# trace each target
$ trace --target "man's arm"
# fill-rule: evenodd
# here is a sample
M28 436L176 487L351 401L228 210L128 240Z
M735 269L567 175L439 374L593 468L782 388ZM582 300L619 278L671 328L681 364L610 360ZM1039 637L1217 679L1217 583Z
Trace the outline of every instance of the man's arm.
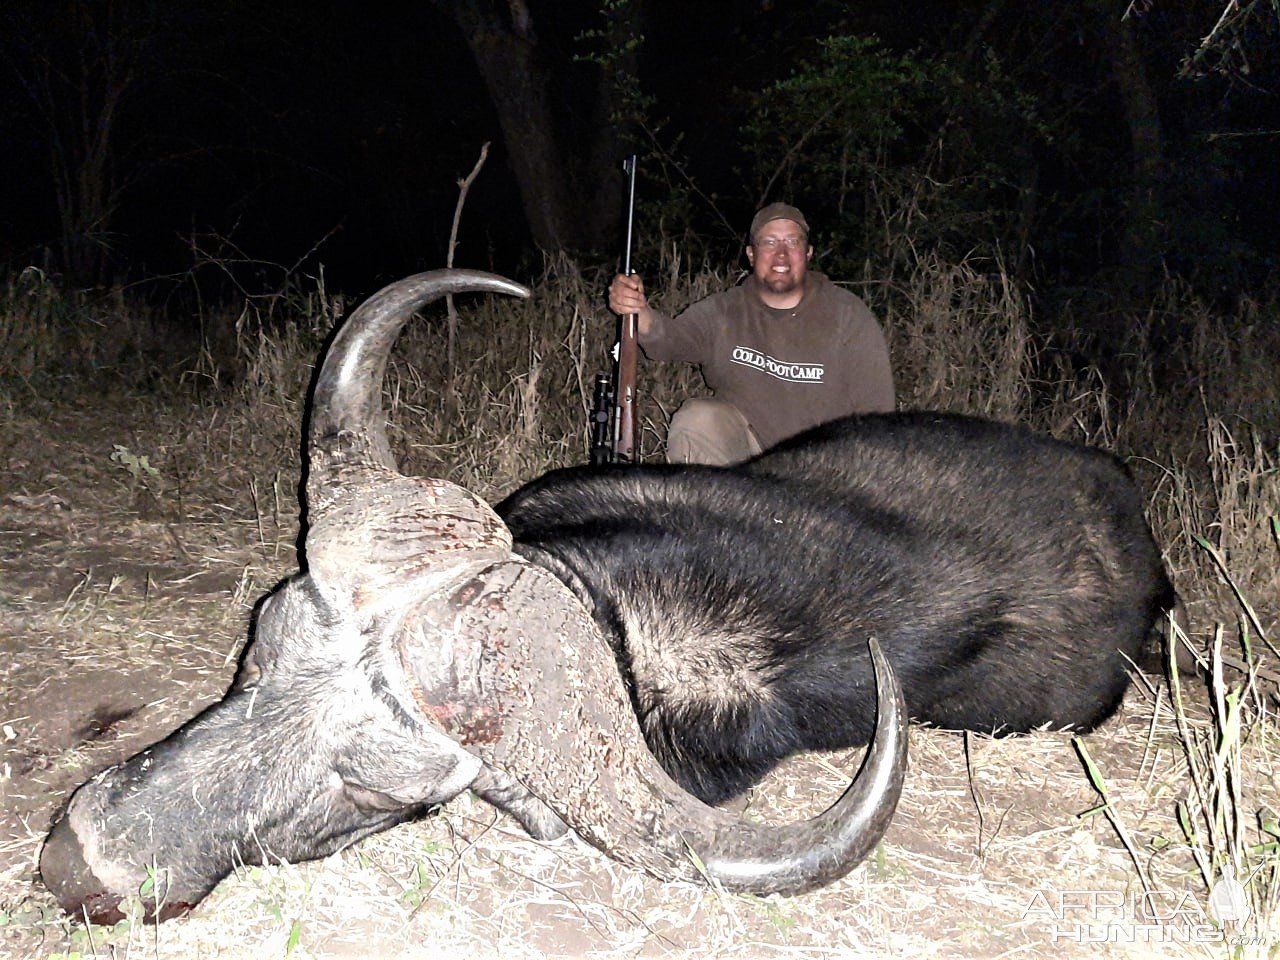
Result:
M713 295L688 306L675 319L649 306L640 276L634 275L617 275L610 286L608 296L610 309L623 315L633 313L638 317L637 330L639 343L648 359L658 361L673 361L703 364L708 358L709 330L715 326L715 320L724 309L714 305L720 301L720 295Z
M878 323L865 335L860 376L860 404L864 409L857 412L892 412L897 408L896 395L891 363L885 336Z
M850 404L852 413L893 412L896 408L896 393L886 336L878 320L865 302L855 296L849 328L850 333L844 347L847 380L851 385Z

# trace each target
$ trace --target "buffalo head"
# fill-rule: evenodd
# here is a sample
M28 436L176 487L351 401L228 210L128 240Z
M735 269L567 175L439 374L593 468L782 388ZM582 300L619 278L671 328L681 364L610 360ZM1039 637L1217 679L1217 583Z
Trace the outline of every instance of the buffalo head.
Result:
M266 597L236 682L226 697L168 738L81 786L46 842L41 859L42 878L68 911L107 923L120 917L122 900L140 896L149 916L168 917L198 902L238 863L317 858L471 789L513 815L537 838L555 837L568 826L610 856L661 877L696 879L701 868L732 890L795 893L848 873L879 840L893 814L906 766L905 711L896 681L875 644L870 645L879 687L877 733L859 777L831 808L810 821L764 826L703 804L677 787L648 752L609 647L578 599L554 576L513 554L508 530L484 502L449 482L400 475L385 436L381 386L391 344L413 312L442 295L476 290L527 296L517 284L477 272L441 271L416 275L387 287L361 306L336 336L315 383L308 432L305 569Z

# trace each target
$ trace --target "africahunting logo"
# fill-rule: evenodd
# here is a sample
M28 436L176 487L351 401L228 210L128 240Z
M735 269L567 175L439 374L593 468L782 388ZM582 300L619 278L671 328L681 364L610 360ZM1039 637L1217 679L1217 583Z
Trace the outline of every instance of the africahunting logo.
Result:
M1155 889L1132 893L1116 890L1036 890L1024 909L1021 919L1027 921L1043 920L1051 942L1102 943L1170 943L1221 944L1236 946L1262 944L1262 938L1242 935L1251 911L1247 891L1235 878L1224 876L1214 884L1204 904L1190 892Z

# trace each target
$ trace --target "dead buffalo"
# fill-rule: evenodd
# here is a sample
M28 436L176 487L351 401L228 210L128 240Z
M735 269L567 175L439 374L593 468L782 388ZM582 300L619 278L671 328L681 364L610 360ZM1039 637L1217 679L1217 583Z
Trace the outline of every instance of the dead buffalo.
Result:
M149 914L168 917L197 903L236 863L317 858L470 789L515 816L537 838L554 838L570 827L608 855L664 878L699 879L703 871L732 889L763 893L804 891L848 873L880 839L896 806L906 763L905 709L893 675L873 641L869 646L878 692L878 729L859 776L833 807L809 822L765 826L704 804L674 784L647 748L608 641L581 600L552 573L512 552L510 533L488 505L449 482L399 475L386 438L380 390L390 347L412 313L444 294L478 290L526 296L525 289L492 275L442 270L409 278L377 293L348 320L331 345L314 386L307 437L305 570L276 589L260 606L253 639L231 692L172 736L81 786L47 840L41 856L42 878L68 912L108 923L121 917L123 900L140 895ZM750 630L750 623L684 623L682 638L704 631L708 645ZM868 658L868 636L841 638L849 657Z
M819 426L737 467L569 468L536 480L497 505L520 553L570 586L611 642L649 746L678 784L711 803L744 790L780 759L799 750L842 748L867 742L873 729L875 680L862 650L868 636L877 638L900 682L912 718L939 726L997 733L1023 732L1046 725L1088 731L1112 715L1125 693L1133 661L1150 663L1152 627L1176 599L1143 514L1141 497L1120 461L1102 451L1045 437L1021 427L950 414L913 412L847 418Z

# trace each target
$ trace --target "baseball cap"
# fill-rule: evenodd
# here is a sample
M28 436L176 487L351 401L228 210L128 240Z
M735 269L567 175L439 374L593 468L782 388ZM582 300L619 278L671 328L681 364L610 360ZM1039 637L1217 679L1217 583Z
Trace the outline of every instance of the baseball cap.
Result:
M767 205L759 210L753 218L748 236L748 243L752 243L758 231L771 221L781 219L791 220L799 225L807 237L809 232L809 227L803 213L795 207L782 202L775 202Z

